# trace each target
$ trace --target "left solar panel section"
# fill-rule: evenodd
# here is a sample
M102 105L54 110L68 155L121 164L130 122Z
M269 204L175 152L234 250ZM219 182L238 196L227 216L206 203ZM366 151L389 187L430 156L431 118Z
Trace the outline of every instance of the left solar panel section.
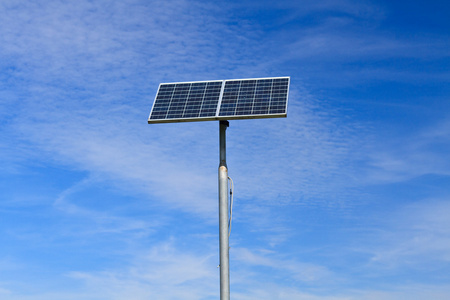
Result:
M150 123L163 123L187 121L199 121L214 120L216 113L221 93L223 81L196 82L170 83L164 83L160 84L148 121Z

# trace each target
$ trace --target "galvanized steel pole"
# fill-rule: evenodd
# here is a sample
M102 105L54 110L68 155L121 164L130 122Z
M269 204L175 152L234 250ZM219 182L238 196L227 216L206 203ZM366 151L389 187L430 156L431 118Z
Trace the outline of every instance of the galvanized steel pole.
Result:
M219 183L219 231L220 277L220 300L230 300L230 286L229 263L229 251L228 218L228 172L226 162L226 130L229 125L229 121L220 121L220 162L218 175Z

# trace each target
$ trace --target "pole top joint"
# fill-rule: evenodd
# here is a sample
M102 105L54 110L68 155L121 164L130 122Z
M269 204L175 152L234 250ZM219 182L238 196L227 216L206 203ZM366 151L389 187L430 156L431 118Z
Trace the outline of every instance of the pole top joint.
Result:
M224 126L229 127L229 121L225 120L220 120L220 125L226 125Z

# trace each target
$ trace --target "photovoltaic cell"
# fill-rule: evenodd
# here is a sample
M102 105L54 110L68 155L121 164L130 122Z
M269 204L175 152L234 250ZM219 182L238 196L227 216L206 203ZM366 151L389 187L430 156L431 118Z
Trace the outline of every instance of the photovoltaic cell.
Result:
M223 117L228 116L248 116L263 115L286 114L288 89L289 85L289 78L277 78L273 79L262 79L240 80L226 81L220 109L219 116Z
M222 83L221 81L217 81L213 82L202 82L188 83L166 84L161 84L159 88L149 120L165 120L190 118L213 117L215 116L220 94Z
M252 118L263 118L286 117L287 113L287 105L290 77L278 77L273 78L230 80L176 83L168 83L160 84L150 115L148 122L153 123L181 122L186 121L226 120Z

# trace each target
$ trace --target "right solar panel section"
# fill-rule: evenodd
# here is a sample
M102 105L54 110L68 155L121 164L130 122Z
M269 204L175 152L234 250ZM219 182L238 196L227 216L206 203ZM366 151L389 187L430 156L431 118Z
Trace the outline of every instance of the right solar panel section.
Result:
M279 77L277 78L249 79L239 80L226 80L220 105L218 117L230 117L230 119L247 116L251 118L264 117L282 117L287 115L287 105L289 85L289 77Z

